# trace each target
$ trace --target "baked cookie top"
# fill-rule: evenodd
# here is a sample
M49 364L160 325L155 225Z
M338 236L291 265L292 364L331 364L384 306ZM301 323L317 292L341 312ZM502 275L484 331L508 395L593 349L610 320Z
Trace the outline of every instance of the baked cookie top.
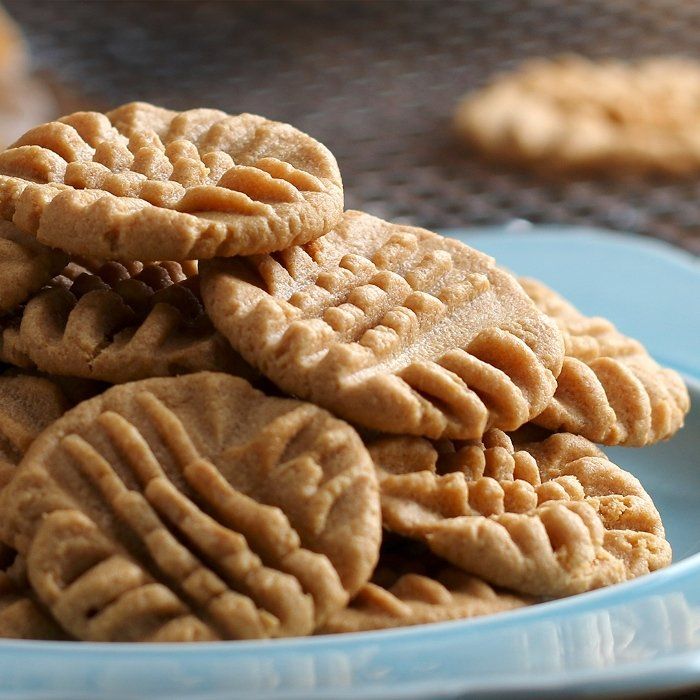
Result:
M350 426L311 404L265 396L239 378L211 372L174 378L154 379L118 386L66 413L34 442L13 479L0 496L0 528L3 539L26 559L28 577L39 600L67 632L78 639L110 641L176 641L275 637L309 634L367 582L376 564L381 536L379 497L374 466L360 438Z
M293 127L250 114L232 115L208 108L177 112L144 103L131 103L106 113L79 112L31 129L0 155L0 214L42 242L73 254L110 260L185 260L268 252L307 242L324 234L338 222L343 208L342 182L334 156L321 144Z
M9 222L0 221L0 316L14 309L25 301L62 270L68 262L68 256L62 252L50 248L40 243L32 236L22 232Z
M670 564L671 553L657 509L637 479L610 462L597 447L582 437L561 433L540 441L515 446L508 435L498 430L489 430L480 441L463 443L441 442L436 444L421 438L402 436L381 438L368 445L379 474L384 528L425 543L434 553L467 572L499 586L531 595L553 597L570 595L636 577Z
M512 277L495 266L493 259L459 242L422 229L390 223L363 213L348 211L334 230L311 244L291 248L274 255L202 262L202 299L214 324L243 356L286 392L322 405L338 415L372 429L437 437L477 438L493 425L511 431L540 413L551 400L563 357L563 343L556 325L539 312Z
M498 160L527 162L551 170L591 170L608 172L616 170L657 171L673 174L688 173L700 169L700 139L697 133L697 124L700 117L700 64L691 60L672 57L654 57L630 63L614 60L592 61L573 54L555 58L530 60L511 73L497 76L485 87L465 97L458 106L455 117L456 130L479 151Z
M84 265L72 263L49 285L30 300L25 307L0 325L0 359L25 367L36 367L45 372L120 383L156 376L168 376L207 370L225 371L252 379L254 373L211 324L199 300L196 266L171 262L122 264L114 262L99 265L86 260Z
M684 418L690 407L690 398L686 387L678 372L659 366L639 342L621 333L606 319L599 317L586 317L562 297L539 281L528 278L520 278L522 287L539 308L559 325L565 340L566 355L554 397L545 410L534 419L535 423L551 430L571 432L606 445L642 446L669 438L683 426Z

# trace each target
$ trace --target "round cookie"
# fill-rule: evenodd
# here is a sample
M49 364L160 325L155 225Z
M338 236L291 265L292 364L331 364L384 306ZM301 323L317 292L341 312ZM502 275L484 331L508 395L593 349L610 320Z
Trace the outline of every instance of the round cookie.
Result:
M0 221L0 316L11 311L25 301L62 270L68 262L68 256L61 252L47 247L31 236L20 231L10 222Z
M275 251L315 239L334 227L343 210L343 186L334 156L321 144L291 126L248 114L233 116L209 108L175 112L144 103L130 103L104 114L93 112L76 113L30 130L0 156L0 214L42 242L73 254L112 260L179 261Z
M168 376L207 370L225 371L252 379L254 373L212 326L199 301L197 276L191 277L179 263L131 264L127 266L112 262L89 270L73 263L50 285L30 300L21 312L6 320L0 340L0 359L23 366L34 366L45 372L119 383L157 376Z
M439 437L478 438L491 426L512 431L542 411L552 398L563 356L563 342L555 324L539 312L510 275L496 268L493 259L457 241L417 228L393 224L363 213L349 211L335 230L315 242L268 256L209 261L201 264L202 296L211 319L242 356L285 391L318 404L351 421L375 430Z
M406 546L413 543L400 543L398 551L390 551L397 543L383 544L379 562L371 581L362 588L348 606L332 615L318 632L322 634L358 632L469 618L512 610L537 602L506 591L495 589L484 581L446 564L422 549Z
M697 124L700 117L700 64L696 61L674 57L654 57L629 63L614 60L592 61L574 54L555 58L528 60L513 72L498 76L487 85L461 99L455 114L455 126L459 135L480 153L499 162L528 164L548 173L555 171L580 171L604 174L620 171L644 172L652 171L675 175L686 175L700 169L700 141L697 134Z
M537 280L520 277L519 283L538 307L558 324L565 340L566 355L553 400L533 422L553 431L567 431L606 445L642 446L668 439L683 426L684 418L690 407L690 399L686 386L678 373L658 365L639 342L620 333L608 320L598 317L586 317L562 297Z
M462 444L445 441L436 444L416 437L385 437L368 445L377 467L381 491L383 523L388 530L423 542L436 554L456 566L495 585L531 595L553 597L570 595L634 578L670 564L671 552L658 511L637 479L610 462L596 446L581 437L565 433L515 447L509 436L498 430L490 430L481 440Z
M311 633L368 581L376 563L381 536L379 497L374 467L361 440L351 427L312 405L288 399L268 398L241 379L217 373L203 373L175 378L154 379L118 386L68 412L35 440L14 478L0 496L0 535L26 559L28 579L38 598L67 632L78 639L110 641L190 641L206 639L276 637Z

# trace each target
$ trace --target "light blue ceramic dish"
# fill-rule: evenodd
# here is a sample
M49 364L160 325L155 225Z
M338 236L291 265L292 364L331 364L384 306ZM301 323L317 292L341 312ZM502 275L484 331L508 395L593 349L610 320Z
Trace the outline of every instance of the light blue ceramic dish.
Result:
M676 556L673 567L632 582L556 602L486 618L384 632L261 643L228 643L173 646L150 646L15 642L0 642L0 699L162 699L219 700L237 698L305 699L326 698L440 698L513 695L560 696L563 691L584 695L633 695L700 684L700 382L700 270L697 261L663 244L628 236L586 230L518 225L502 230L472 230L450 233L489 253L517 273L535 275L561 291L587 313L605 313L624 331L642 340L659 360L687 374L695 405L684 430L669 443L646 449L611 449L611 458L640 477L661 511Z

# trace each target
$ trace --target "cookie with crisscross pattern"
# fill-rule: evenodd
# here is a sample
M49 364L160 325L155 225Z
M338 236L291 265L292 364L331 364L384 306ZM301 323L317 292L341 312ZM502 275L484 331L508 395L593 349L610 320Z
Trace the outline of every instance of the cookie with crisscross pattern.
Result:
M0 495L1 537L26 559L28 579L39 600L67 632L79 639L177 641L230 638L257 638L309 634L368 581L376 563L381 535L379 496L374 467L361 440L350 426L313 405L287 399L268 398L238 378L211 372L174 378L154 379L118 386L66 413L34 442L14 478Z
M670 563L671 553L658 512L638 480L609 461L597 447L581 437L563 433L515 448L510 438L500 430L491 430L479 441L460 443L445 441L436 444L416 437L385 437L370 444L370 452L378 468L384 527L401 535L423 541L435 553L468 572L491 583L525 593L543 596L565 596L618 582L653 571Z
M199 302L197 278L192 267L170 262L147 264L134 263L127 265L111 262L89 270L72 262L58 278L34 297L13 317L6 319L0 340L0 359L25 367L34 366L45 372L120 383L156 376L168 376L207 370L218 370L252 378L253 372L213 327Z
M380 559L371 581L362 588L347 607L335 613L318 632L322 634L357 632L476 617L515 609L534 603L533 599L495 588L484 581L440 560L416 542L388 536L383 544Z
M363 213L349 211L335 230L315 242L266 256L209 261L201 264L202 296L211 320L243 356L285 391L323 406L344 418L376 430L439 437L478 438L491 426L513 430L540 413L552 398L563 355L563 343L556 325L539 312L511 276L496 267L493 259L457 241L417 228L393 224Z
M130 103L107 113L79 112L31 129L0 155L0 214L42 242L73 254L109 260L185 260L275 251L320 237L337 223L343 208L342 183L335 158L322 144L290 126L250 114L230 115L210 108L176 112L144 103Z

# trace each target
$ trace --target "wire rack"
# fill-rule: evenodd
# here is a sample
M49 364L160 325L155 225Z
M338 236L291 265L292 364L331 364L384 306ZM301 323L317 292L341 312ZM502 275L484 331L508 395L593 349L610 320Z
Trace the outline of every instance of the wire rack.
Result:
M597 225L659 237L700 253L700 179L547 180L530 173L483 164L461 149L450 129L452 111L459 96L526 58L572 51L594 57L615 56L625 58L668 53L699 57L700 3L677 0L582 0L578 3L506 0L451 2L85 2L54 0L12 0L5 3L28 35L37 69L70 93L79 107L102 107L140 98L174 108L210 106L233 112L249 111L290 122L321 140L337 155L344 178L348 205L383 217L433 228L502 223L518 218L538 222Z

